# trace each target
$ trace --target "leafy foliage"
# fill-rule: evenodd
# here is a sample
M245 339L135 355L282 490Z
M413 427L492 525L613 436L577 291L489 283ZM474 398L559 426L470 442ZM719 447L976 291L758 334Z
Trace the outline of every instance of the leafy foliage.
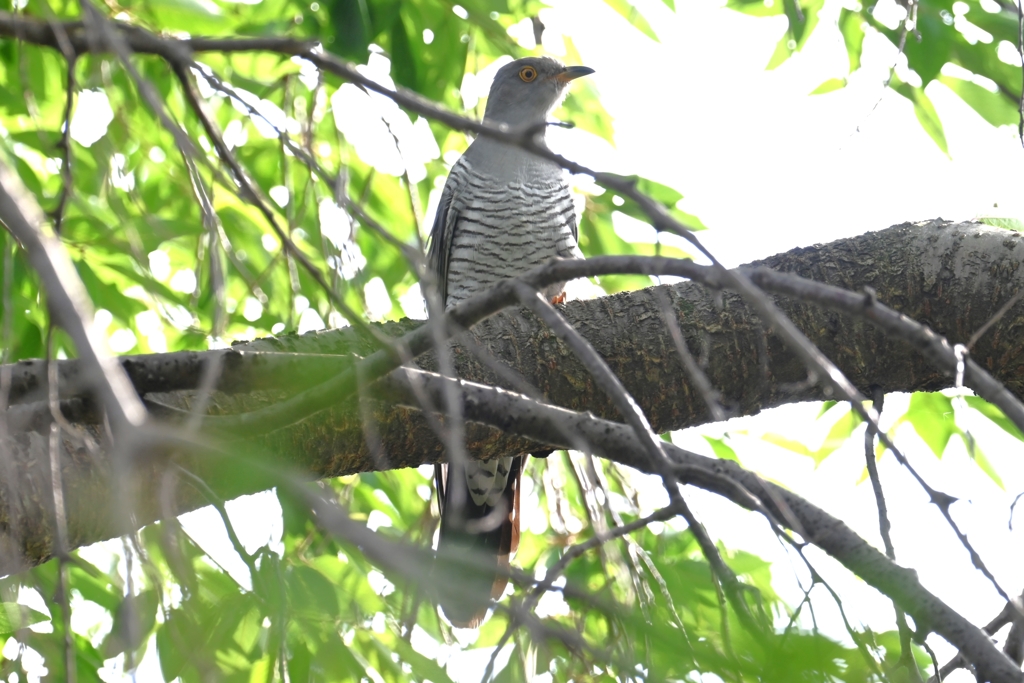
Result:
M992 125L1018 124L1024 115L1020 110L1022 84L1017 10L1012 4L974 0L916 0L895 3L883 0L876 2L843 6L836 22L849 57L850 74L860 69L865 37L868 31L878 32L898 49L913 77L909 83L897 76L894 68L886 84L913 104L918 121L939 148L948 154L943 126L926 92L930 83L937 82L947 86ZM821 0L729 0L727 6L753 16L786 16L786 29L766 68L775 68L801 49L817 26L825 3ZM831 92L847 85L846 78L830 78L815 89L814 94ZM883 22L876 12L884 7L887 14L896 13L903 17L895 26Z
M113 55L82 55L70 64L58 52L13 40L0 43L0 149L58 229L117 352L203 350L235 340L347 324L332 296L366 319L398 318L416 309L416 278L396 243L418 249L451 152L464 150L468 138L433 122L412 118L388 102L275 53L202 53L185 83L156 56L132 58L175 122L202 151L192 163L146 102L139 85ZM475 652L497 647L530 585L519 587L468 645L439 616L420 585L383 573L358 548L324 533L305 506L279 489L284 531L279 543L235 549L245 572L229 572L172 520L150 525L123 548L110 549L108 565L88 552L0 581L0 638L9 639L0 676L37 674L25 652L41 655L49 680L91 680L147 662L167 680L446 680ZM543 596L541 616L513 633L495 680L516 681L547 671L557 680L673 680L708 671L728 680L876 680L878 667L862 645L873 637L891 660L897 635L852 631L847 645L820 633L801 606L788 605L773 592L771 566L753 554L722 548L761 631L745 630L690 531L654 524L570 562L559 591ZM268 0L254 4L207 0L121 0L111 14L152 30L197 34L312 37L383 82L392 82L459 111L468 103L469 78L505 54L524 54L507 30L541 8L534 0L416 0ZM544 576L576 544L640 518L645 507L629 476L609 465L560 455L532 465L524 494L532 513L516 560L526 576ZM1019 74L943 24L926 23L934 9L922 7L922 39L945 46L938 56L908 45L908 59L924 80L946 83L995 125L1010 122ZM383 537L429 547L436 527L428 475L407 471L359 475L322 484ZM4 319L10 323L3 361L76 354L64 334L53 333L37 278L10 238L3 237ZM579 230L585 254L686 254L669 240L629 241L615 232L615 217L644 218L633 201L607 192L586 196ZM751 15L785 14L790 25L771 62L779 64L807 43L823 3L735 3ZM188 103L193 86L254 186L270 197L267 216L246 199L216 154L209 134ZM593 88L583 82L559 114L611 141L613 127ZM821 462L860 424L854 413L839 409L835 424L820 449L773 440ZM845 10L839 24L856 70L866 24L896 40L865 11ZM78 2L29 0L16 8L27 17L80 20ZM704 227L678 208L681 193L639 177L637 185L690 227ZM906 419L943 447L954 431L927 431L943 406L916 404ZM656 39L650 23L628 1L608 0L628 29ZM999 93L940 73L943 62L957 63L998 83ZM938 136L942 129L922 89L894 81L894 87L913 100ZM339 184L333 189L281 144L285 133ZM285 247L274 223L333 288L327 293ZM605 278L601 283L607 292L648 285L648 278ZM1001 39L1008 30L1002 10L977 24ZM707 439L719 458L738 458L726 440ZM967 399L970 406L1000 421L988 405ZM86 625L64 612L95 615Z

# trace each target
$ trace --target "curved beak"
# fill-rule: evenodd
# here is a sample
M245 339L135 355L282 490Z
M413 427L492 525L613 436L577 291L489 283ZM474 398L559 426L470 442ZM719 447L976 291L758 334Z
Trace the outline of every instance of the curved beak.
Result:
M577 78L585 76L594 73L594 69L584 66L571 66L563 69L561 73L557 74L554 78L563 83L567 83Z

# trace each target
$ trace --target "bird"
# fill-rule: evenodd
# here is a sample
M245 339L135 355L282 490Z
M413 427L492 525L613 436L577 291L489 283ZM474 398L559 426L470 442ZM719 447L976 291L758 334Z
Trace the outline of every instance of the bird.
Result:
M428 242L427 263L437 291L437 301L447 310L504 279L517 277L555 257L580 258L574 203L562 167L516 146L481 134L452 167L442 192ZM443 582L449 587L438 595L441 608L454 627L475 628L482 623L493 600L500 599L506 586L510 555L517 549L519 538L519 491L525 455L435 465L435 479L441 518L435 571L445 557ZM536 141L543 146L548 116L563 99L572 81L595 71L585 66L566 66L551 57L527 57L510 62L497 70L486 104L484 122L513 130L536 132ZM562 302L565 282L546 286L541 292L554 303ZM452 575L452 557L466 560Z

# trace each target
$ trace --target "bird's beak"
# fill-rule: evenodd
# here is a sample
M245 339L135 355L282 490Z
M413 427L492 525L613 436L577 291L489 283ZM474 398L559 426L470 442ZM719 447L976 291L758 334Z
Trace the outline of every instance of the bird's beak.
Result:
M563 83L567 83L577 78L585 76L594 73L595 70L591 68L583 66L573 66L564 68L559 74L554 77L559 81Z

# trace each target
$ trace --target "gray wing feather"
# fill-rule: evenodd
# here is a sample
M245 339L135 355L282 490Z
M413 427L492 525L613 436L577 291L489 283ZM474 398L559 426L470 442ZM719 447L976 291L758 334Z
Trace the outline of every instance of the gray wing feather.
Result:
M450 181L444 187L430 234L427 258L428 266L436 279L436 284L442 310L446 307L447 299L447 282L453 230L458 213L456 209L452 207L453 191Z
M578 227L576 218L575 209L571 216L570 221L570 225L572 237L574 242L578 245L579 241L578 234Z

